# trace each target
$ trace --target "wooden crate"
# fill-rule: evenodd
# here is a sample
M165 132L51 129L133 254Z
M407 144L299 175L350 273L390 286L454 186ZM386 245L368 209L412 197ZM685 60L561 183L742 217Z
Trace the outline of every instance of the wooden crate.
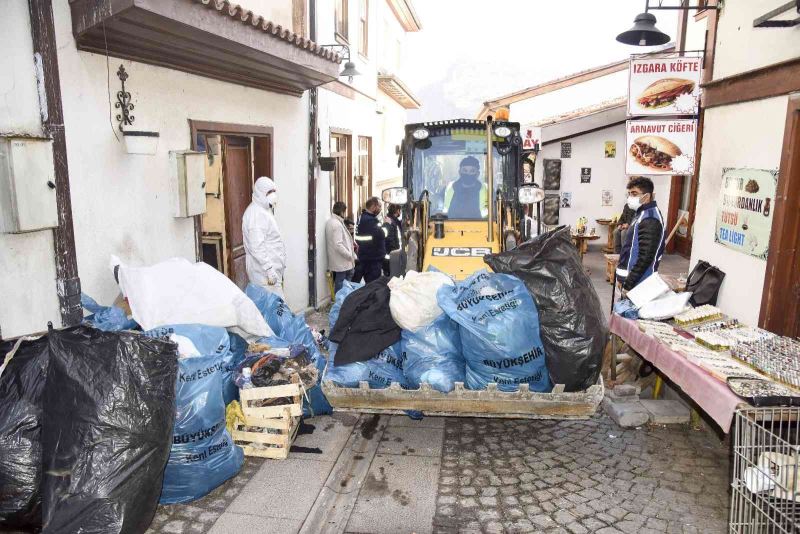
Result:
M240 390L240 400L245 420L244 424L237 424L232 436L237 445L242 447L245 455L265 458L284 459L288 457L289 451L297 433L302 413L302 388L296 376L294 383L286 385L244 389ZM254 406L258 400L288 397L291 402L263 407ZM258 431L251 430L254 426Z

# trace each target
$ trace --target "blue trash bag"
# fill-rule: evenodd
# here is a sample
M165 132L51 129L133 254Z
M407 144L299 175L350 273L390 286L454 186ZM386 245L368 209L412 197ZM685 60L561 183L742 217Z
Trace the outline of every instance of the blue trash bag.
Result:
M444 313L430 325L415 332L403 330L401 339L402 351L406 359L404 373L410 388L418 389L421 383L427 382L436 390L447 393L455 389L455 382L465 382L465 361L463 356L458 325Z
M245 355L248 345L247 341L239 335L233 333L229 333L230 350L231 354L229 360L226 364L223 388L223 398L226 406L231 402L235 400L239 400L239 389L234 382L235 374L236 370L241 362L245 360Z
M336 366L335 361L336 344L332 344L329 358L331 362L324 379L329 380L341 387L354 388L359 387L359 382L367 381L372 389L382 389L388 387L391 383L396 382L404 388L408 388L408 382L403 372L404 364L404 359L401 348L401 342L398 342L367 361L350 363L342 366Z
M444 286L438 290L437 299L440 306L449 317L459 325L464 357L466 361L466 386L470 389L482 390L490 383L496 383L501 391L517 391L521 383L527 383L532 391L548 392L553 388L545 364L544 350L540 337L538 311L523 282L514 276L503 274L491 274L482 269L454 287Z
M124 311L120 308L115 306L104 306L100 305L91 297L81 292L81 306L92 314L84 318L84 322L100 330L109 332L125 330L132 330L140 327L134 320L128 318Z
M214 350L212 354L180 359L176 388L176 418L170 455L165 471L160 503L165 504L185 503L201 498L238 473L243 463L243 450L235 445L225 426L225 404L223 398L223 381L226 365L225 359ZM215 338L208 332L198 332L212 327L198 327L194 325L181 325L164 328L173 329L175 334L184 335L192 326L200 345L207 349L214 346L210 341ZM164 327L145 332L149 337L163 337Z
M150 330L146 333L151 337L167 339L173 334L188 338L202 356L216 355L224 364L223 383L223 397L225 405L239 398L238 389L234 383L234 372L237 364L243 359L247 344L245 340L236 334L230 334L225 328L205 325L191 324L187 325L169 325Z
M408 383L403 373L404 359L402 353L402 342L399 341L370 360L362 362L356 362L341 366L335 364L336 343L330 342L328 370L324 378L333 382L342 387L358 387L360 381L367 381L372 389L383 389L393 382L398 382L403 387L408 387ZM365 284L344 281L343 286L336 295L329 314L330 326L332 330L337 320L342 306L347 296Z
M275 337L265 338L266 342L275 348L286 348L292 345L303 345L306 349L311 360L315 365L321 377L327 362L318 347L315 339L303 316L293 314L281 297L258 286L249 283L246 289L246 294L255 304L274 333ZM325 415L332 413L332 408L324 395L320 386L316 385L307 391L307 399L304 398L303 411L304 416Z
M613 307L613 312L616 314L628 319L634 319L634 320L639 318L638 309L633 303L630 299L624 298L615 303Z

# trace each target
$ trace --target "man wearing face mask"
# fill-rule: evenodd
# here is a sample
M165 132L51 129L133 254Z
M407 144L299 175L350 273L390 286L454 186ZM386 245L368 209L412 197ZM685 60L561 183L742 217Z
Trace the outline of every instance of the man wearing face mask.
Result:
M369 283L381 277L383 262L386 252L386 239L388 232L381 223L379 216L381 209L381 201L375 196L366 201L366 207L359 220L355 238L358 248L358 258L365 282Z
M652 274L658 270L658 266L665 250L665 227L663 217L653 197L654 189L653 182L649 179L641 176L631 178L627 186L628 195L627 204L630 209L634 210L635 214L626 235L622 248L616 275L624 291L629 291Z
M255 183L252 195L252 201L244 213L242 223L243 241L246 254L246 270L250 282L278 295L283 298L283 283L286 260L285 248L274 214L274 208L277 202L277 194L275 184L269 177L260 177Z
M487 191L486 184L480 181L480 164L477 158L469 155L460 162L458 179L448 185L445 195L445 206L449 219L480 219L488 216Z

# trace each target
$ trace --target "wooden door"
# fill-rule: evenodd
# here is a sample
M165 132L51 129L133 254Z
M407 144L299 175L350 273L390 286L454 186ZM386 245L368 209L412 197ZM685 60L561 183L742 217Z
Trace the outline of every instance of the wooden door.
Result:
M247 137L223 136L223 180L227 243L229 273L231 278L240 288L244 288L248 281L246 270L242 228L242 217L251 200L253 183L251 148L251 140Z
M696 199L696 181L693 176L672 176L668 213L666 233L669 234L683 215L689 220L681 226L671 242L667 246L667 253L677 253L687 258L691 256L692 242L691 230L694 218Z
M353 182L351 148L351 136L342 134L331 134L330 141L330 156L336 158L336 166L331 184L331 203L338 201L342 201L347 205L349 218L353 218L356 211L353 202Z
M760 317L760 326L777 334L796 338L800 337L800 252L800 181L800 96L791 98L789 102L782 157L777 187L774 212Z

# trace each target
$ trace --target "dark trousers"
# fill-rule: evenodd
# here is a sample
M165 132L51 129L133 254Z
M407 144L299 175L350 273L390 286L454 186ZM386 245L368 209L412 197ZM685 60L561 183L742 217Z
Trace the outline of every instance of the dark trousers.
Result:
M339 272L332 272L334 284L334 294L338 293L338 291L342 288L344 280L351 281L353 277L354 270L351 270Z
M380 278L382 274L383 259L376 260L362 261L361 266L363 271L364 281L367 283L369 283Z

